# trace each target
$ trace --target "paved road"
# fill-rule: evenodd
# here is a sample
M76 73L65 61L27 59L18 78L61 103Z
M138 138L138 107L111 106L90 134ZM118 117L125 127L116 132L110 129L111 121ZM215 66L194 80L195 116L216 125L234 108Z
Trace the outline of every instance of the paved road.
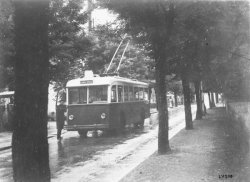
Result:
M154 127L149 130L142 133L138 136L127 140L107 150L102 151L97 153L93 158L85 162L80 163L79 165L69 169L70 168L63 169L56 174L52 181L64 181L99 182L117 182L157 150L157 135L158 127ZM183 107L177 111L172 111L172 117L170 114L170 127L169 138L171 138L181 130L185 127L184 118L184 113ZM157 115L151 115L151 119L154 123L158 122ZM193 118L195 115L195 106L192 107L193 113Z
M128 130L124 135L114 136L107 136L103 135L96 138L92 137L92 133L89 131L89 139L81 139L77 132L66 132L62 135L63 139L60 143L56 139L56 135L55 124L51 124L49 128L49 144L50 166L52 177L52 181L57 181L69 179L66 174L74 174L74 171L79 167L92 165L92 171L88 167L86 175L90 175L85 179L90 179L93 177L97 180L96 171L99 169L94 166L96 165L104 167L103 173L98 172L98 174L106 175L104 174L111 169L116 168L116 161L124 161L125 157L132 164L130 156L134 155L134 151L138 151L142 147L141 143L146 144L157 140L157 114L153 114L150 122L148 118L145 122L146 127L142 130ZM12 181L11 149L0 151L0 161L1 165L0 170L0 179L7 182ZM183 113L183 106L177 107L179 108L170 109L170 117L180 117L180 113ZM172 120L175 122L170 122L170 129L172 129L180 123L183 122L184 115L182 114L183 119ZM129 166L124 171L130 170L133 166ZM138 160L133 164L136 165L140 160ZM146 155L141 155L144 156L141 160L144 160ZM153 151L146 149L148 153ZM156 150L155 145L152 149ZM107 164L108 160L112 163ZM101 175L98 176L102 178ZM81 176L77 178L83 177Z

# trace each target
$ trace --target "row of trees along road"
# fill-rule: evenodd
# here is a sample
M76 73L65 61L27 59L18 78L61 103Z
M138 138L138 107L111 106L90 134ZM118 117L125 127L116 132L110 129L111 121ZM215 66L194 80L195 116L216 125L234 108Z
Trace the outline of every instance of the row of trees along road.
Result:
M186 125L186 129L193 129L190 101L190 81L195 83L197 103L197 118L202 119L202 113L201 80L204 84L203 87L208 92L222 92L228 89L227 79L218 76L219 74L232 75L232 71L221 73L220 68L225 66L234 69L228 61L233 57L234 63L238 65L242 65L240 57L236 57L235 54L241 55L243 50L241 46L249 48L249 24L248 20L249 14L249 4L246 2L178 2L158 0L153 2L148 0L144 1L120 0L111 0L104 3L104 6L118 13L120 18L126 22L126 31L129 32L138 43L143 44L150 53L151 58L155 60L155 73L157 97L157 101L159 108L159 122L158 153L165 153L170 149L168 138L168 114L166 104L166 91L165 76L173 73L182 80L184 97ZM234 79L241 78L237 76L237 78L233 77L230 81L234 82ZM242 70L238 69L236 73L240 74ZM239 87L232 87L238 90L243 90Z
M193 129L190 101L190 81L195 83L198 111L201 112L201 81L206 92L223 92L229 98L246 98L248 93L244 92L246 86L244 81L249 75L249 62L246 54L249 49L249 26L248 21L249 5L245 2L177 2L159 0L155 1L111 0L99 3L119 14L124 29L119 34L129 33L133 37L134 47L126 57L129 58L124 67L138 64L144 68L141 72L149 77L155 72L157 100L159 108L159 124L158 151L162 154L170 150L168 138L168 116L166 96L166 75L174 75L175 79L181 80L185 99L186 129ZM66 3L57 0L47 1L14 1L14 9L8 1L0 1L6 8L1 13L0 23L8 26L1 26L1 40L5 41L6 45L1 44L1 72L7 78L12 78L14 63L15 82L14 86L15 92L15 118L12 145L14 181L50 181L50 175L48 155L47 124L48 85L51 80L55 83L57 88L63 87L67 80L81 75L83 70L87 68L94 68L97 72L103 69L110 59L106 59L102 64L98 65L100 61L94 60L94 54L99 53L99 59L108 55L107 49L112 43L112 37L106 45L105 39L101 39L102 35L98 37L98 29L93 36L88 37L80 27L87 19L87 15L81 12L81 6L80 1L70 1ZM132 68L130 76L138 77L137 70ZM138 46L142 51L139 57L135 50ZM13 22L9 15L14 12L14 29L13 33ZM113 42L111 56L116 46ZM145 57L147 61L146 66L142 64ZM198 119L202 117L201 113L197 115ZM235 87L240 94L235 94ZM122 74L128 74L124 70ZM13 46L13 37L15 37ZM145 69L149 67L154 69Z
M114 52L121 39L122 33L122 26L107 29L107 26L96 27L95 31L87 36L82 28L82 24L86 22L88 14L82 11L83 0L66 2L55 0L41 2L21 1L15 1L12 3L7 0L3 0L0 7L1 41L0 47L1 55L0 60L1 88L8 87L15 90L15 121L13 124L13 134L12 145L14 181L50 181L50 175L48 163L47 122L47 108L48 82L54 84L55 91L59 91L64 88L67 81L74 78L82 76L85 69L92 69L97 73L101 73L106 65L110 61L110 57ZM146 57L143 53L135 55L136 49L133 45L126 58L130 58L126 65L121 67L122 75L137 78L145 79L144 75L148 75L151 73L145 73L148 64L142 65L141 60ZM126 72L126 67L132 68L130 72ZM149 64L152 62L148 59Z

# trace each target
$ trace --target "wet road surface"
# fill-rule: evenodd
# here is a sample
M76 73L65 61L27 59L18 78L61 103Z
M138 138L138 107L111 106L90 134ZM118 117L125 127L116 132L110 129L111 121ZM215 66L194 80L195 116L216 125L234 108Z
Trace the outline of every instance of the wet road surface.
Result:
M124 134L118 135L108 135L99 131L98 136L93 136L93 132L88 132L88 138L81 138L77 132L66 132L62 135L63 139L61 141L57 141L56 137L52 137L48 139L49 143L50 168L51 172L51 178L54 179L60 174L70 172L71 168L83 165L83 163L87 162L90 160L98 160L94 157L105 151L106 151L115 147L123 144L127 141L140 136L148 133L152 130L156 128L158 120L157 118L157 114L153 114L151 120L147 119L145 121L145 125L144 129L128 129ZM0 170L0 177L1 181L6 182L13 181L12 176L12 168L11 149L0 151L0 161L1 165ZM178 115L183 114L183 107L178 107L180 108L170 109L170 118ZM172 127L177 124L173 123ZM137 141L140 142L140 140Z

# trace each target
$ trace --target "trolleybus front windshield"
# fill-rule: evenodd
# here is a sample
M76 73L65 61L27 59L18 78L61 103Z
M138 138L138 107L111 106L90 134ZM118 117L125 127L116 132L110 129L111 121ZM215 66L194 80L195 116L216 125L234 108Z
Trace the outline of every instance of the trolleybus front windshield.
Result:
M88 100L88 103L103 103L107 102L107 86L103 86L104 85L100 86L95 86L85 87L73 88L69 88L69 104L87 104L87 102ZM90 97L87 99L87 94ZM87 93L88 91L88 94Z
M107 86L93 86L89 87L89 103L100 103L107 102Z

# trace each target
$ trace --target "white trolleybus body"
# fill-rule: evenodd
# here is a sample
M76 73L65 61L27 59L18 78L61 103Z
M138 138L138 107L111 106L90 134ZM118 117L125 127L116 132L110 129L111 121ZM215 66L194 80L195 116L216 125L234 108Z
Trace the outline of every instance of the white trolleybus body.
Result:
M80 135L86 135L89 130L111 130L122 131L127 127L132 125L137 127L144 126L144 119L149 116L149 86L147 83L120 77L118 76L105 76L103 77L95 76L91 73L83 78L75 79L68 82L66 86L67 94L67 119L64 128L69 131L78 131Z

